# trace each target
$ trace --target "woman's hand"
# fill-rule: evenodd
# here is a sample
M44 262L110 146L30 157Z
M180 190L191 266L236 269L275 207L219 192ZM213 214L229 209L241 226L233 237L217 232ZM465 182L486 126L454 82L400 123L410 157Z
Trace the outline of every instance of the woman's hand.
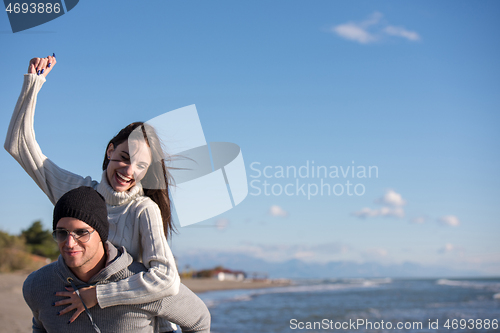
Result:
M69 305L58 313L58 315L62 315L67 313L73 310L76 310L70 319L68 323L72 323L85 309L80 299L76 293L72 288L65 288L69 291L63 292L56 292L55 296L68 297L68 298L54 303L53 306ZM79 289L80 295L88 309L94 306L98 303L97 301L96 290L95 286L88 287Z
M55 53L53 56L49 56L45 58L35 58L31 59L29 64L28 73L33 74L42 75L46 77L56 63Z

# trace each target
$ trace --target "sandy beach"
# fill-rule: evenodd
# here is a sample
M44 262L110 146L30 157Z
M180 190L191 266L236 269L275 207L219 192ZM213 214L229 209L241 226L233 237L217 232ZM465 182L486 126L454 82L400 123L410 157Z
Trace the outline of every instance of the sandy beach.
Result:
M29 308L25 303L22 293L22 285L29 273L5 273L0 275L0 309L0 332L20 333L31 332L31 312ZM185 279L181 281L195 293L199 293L216 290L239 289L253 289L284 286L289 284L285 282L257 281L258 282L220 281L213 279Z
M2 300L0 303L0 332L8 332L22 333L31 332L31 311L24 301L22 293L22 285L28 274L24 273L9 273L7 274L0 274L0 299Z

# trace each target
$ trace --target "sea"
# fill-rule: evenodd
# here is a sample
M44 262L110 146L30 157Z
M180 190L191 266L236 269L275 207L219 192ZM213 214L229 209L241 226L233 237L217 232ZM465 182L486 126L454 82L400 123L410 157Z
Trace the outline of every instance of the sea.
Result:
M500 332L500 278L480 279L345 279L295 280L291 286L262 289L217 291L204 293L199 295L208 306L212 316L212 333L235 333L326 332L485 332Z

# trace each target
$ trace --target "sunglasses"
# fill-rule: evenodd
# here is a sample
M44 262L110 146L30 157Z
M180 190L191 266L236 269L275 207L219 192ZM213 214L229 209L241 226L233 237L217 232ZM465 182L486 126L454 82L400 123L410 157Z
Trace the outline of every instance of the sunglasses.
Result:
M76 229L72 231L69 231L65 229L57 229L53 231L52 236L56 242L57 242L61 243L66 241L69 235L71 235L75 241L79 241L80 242L85 243L89 241L92 233L96 232L95 228L93 231L89 232L89 230L85 229Z

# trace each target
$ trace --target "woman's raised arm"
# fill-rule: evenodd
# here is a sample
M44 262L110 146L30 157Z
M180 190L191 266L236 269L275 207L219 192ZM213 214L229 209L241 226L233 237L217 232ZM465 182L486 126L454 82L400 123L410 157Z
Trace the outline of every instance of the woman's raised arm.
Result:
M46 58L34 58L29 61L28 74L25 74L23 86L12 116L8 130L4 147L18 162L48 197L54 205L60 197L69 190L83 185L95 187L97 183L92 181L90 177L84 178L60 168L45 156L42 152L35 138L34 125L34 118L36 102L38 93L46 80L45 77L53 68L57 61L53 55Z

